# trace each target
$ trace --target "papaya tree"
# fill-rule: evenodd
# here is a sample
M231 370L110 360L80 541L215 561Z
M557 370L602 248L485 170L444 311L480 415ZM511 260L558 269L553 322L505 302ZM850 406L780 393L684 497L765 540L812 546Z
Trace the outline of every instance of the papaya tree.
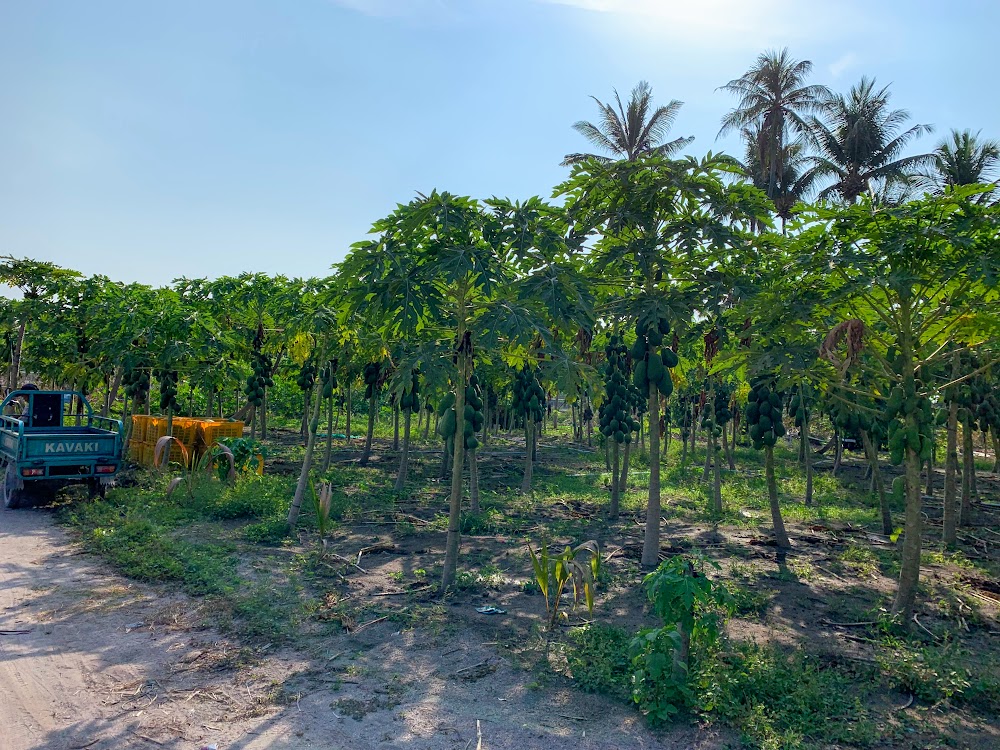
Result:
M816 224L803 234L807 250L801 260L811 271L810 288L834 316L864 321L866 328L866 350L891 386L884 407L891 461L904 466L905 516L899 581L891 612L907 625L912 616L919 577L922 530L920 470L933 447L934 416L932 406L947 388L976 376L975 369L956 378L935 379L929 375L958 351L969 351L996 337L1000 271L1000 211L968 199L982 192L982 188L967 188L893 207L875 207L869 200L846 208L815 208L812 217Z
M21 359L28 328L31 321L43 313L46 306L58 296L63 283L80 276L78 272L62 268L52 263L10 256L0 256L0 282L20 291L22 298L11 303L13 317L16 322L16 332L13 338L7 384L8 390L18 387L21 371Z
M750 186L724 183L722 174L732 163L709 155L703 162L691 158L674 161L653 155L608 164L591 158L576 165L570 178L556 189L568 199L567 213L574 222L571 237L582 244L587 237L596 236L589 258L593 277L616 285L620 292L599 311L633 319L642 350L634 352L635 379L646 395L650 457L650 478L641 564L651 568L659 563L661 511L659 426L661 389L672 389L672 381L663 362L662 338L669 325L685 325L694 314L697 287L685 271L725 252L739 252L747 240L745 228L766 214L765 196Z
M473 371L477 342L486 344L487 351L504 342L527 341L544 327L530 309L555 298L562 303L563 273L551 262L543 270L550 271L560 284L531 287L533 269L537 268L540 249L539 232L527 233L533 224L529 219L519 224L510 217L525 214L521 205L498 200L491 214L476 200L435 191L428 195L421 195L372 226L379 238L356 244L339 270L350 284L348 297L354 309L365 307L378 312L386 338L401 339L431 331L437 341L447 342L446 358L452 362L451 384L458 437L465 434L466 389ZM458 558L466 440L456 438L453 449L448 529L442 587L447 588L455 578ZM527 203L542 216L551 211L535 198ZM544 237L555 242L558 235Z

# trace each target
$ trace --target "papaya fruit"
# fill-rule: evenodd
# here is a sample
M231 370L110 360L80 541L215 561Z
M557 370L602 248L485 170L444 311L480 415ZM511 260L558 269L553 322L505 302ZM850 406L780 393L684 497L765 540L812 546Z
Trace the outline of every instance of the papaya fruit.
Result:
M439 417L443 417L446 411L454 406L455 402L455 395L452 393L447 393L442 399L437 408L437 413Z
M659 355L655 352L649 352L647 364L647 376L649 380L655 383L659 383L663 375L665 369Z
M674 388L673 381L668 371L664 370L663 375L657 385L658 390L664 397L668 397L672 395Z
M678 355L669 348L664 348L661 353L661 358L665 367L670 368L676 367L679 363Z

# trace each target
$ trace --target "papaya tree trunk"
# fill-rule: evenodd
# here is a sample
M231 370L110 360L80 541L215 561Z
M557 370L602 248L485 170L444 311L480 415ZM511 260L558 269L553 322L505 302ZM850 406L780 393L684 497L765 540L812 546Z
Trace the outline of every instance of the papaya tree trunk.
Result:
M378 395L373 389L373 393L369 400L368 411L368 424L365 444L360 461L360 466L366 466L369 461L372 449Z
M883 479L878 462L878 450L867 431L861 429L861 435L866 456L868 459L872 474L872 479L878 499L881 517L883 535L889 536L894 532L888 497L886 493Z
M1000 437L994 427L990 431L994 453L994 464L991 472L995 474L1000 474Z
M346 386L345 419L346 419L345 438L346 445L350 445L352 438L352 407L353 405L351 385L349 381Z
M20 366L26 332L27 316L22 316L18 329L18 333L16 338L13 352L10 372L10 376L8 380L8 390L16 389L20 385L19 381L20 375Z
M470 479L470 508L472 514L480 514L480 501L477 450L468 450Z
M611 445L610 447L611 439L609 438L605 438L604 445L604 454L606 469L608 472L612 471L611 454Z
M398 406L393 406L393 438L392 451L399 451L400 429L400 410Z
M974 490L975 463L973 449L972 420L967 408L962 422L963 442L963 464L961 505L959 515L959 526L968 526L971 522L972 501Z
M619 476L620 495L628 492L628 478L631 455L631 445L635 439L635 435L629 435L629 441L625 444Z
M424 426L423 438L423 442L426 443L429 439L429 434L431 422L431 414L430 410L426 410L426 418Z
M908 627L912 617L920 572L922 536L922 512L920 478L920 454L908 444L905 449L905 493L906 505L899 581L891 610L892 616L898 618L902 627ZM915 398L916 390L914 367L914 345L911 330L912 307L909 300L902 300L900 312L901 323L900 354L902 361L902 384L904 399ZM915 415L907 415L907 422L904 428L908 430L918 430Z
M268 437L267 415L269 399L269 388L265 388L259 413L260 426L260 437L262 440Z
M646 518L641 565L647 568L653 568L659 564L661 499L660 492L659 419L659 397L656 383L650 382L648 396L649 459L650 475Z
M943 499L942 540L946 547L953 548L957 541L957 522L958 510L957 499L958 451L957 447L958 441L958 403L951 400L948 405L948 417L946 431L946 457Z
M464 346L466 327L466 310L464 301L459 304L459 322L457 340L460 344L457 356L457 381L455 385L455 405L456 425L449 505L449 519L446 543L445 561L442 579L442 593L452 584L455 578L460 547L461 519L461 505L465 457L464 427L465 423L465 391L468 383L469 371L469 355Z
M843 454L843 443L839 428L835 428L834 441L835 450L833 467L831 472L832 476L836 477L841 465Z
M790 543L784 525L779 501L774 468L773 446L765 446L765 471L768 496L777 546L781 549L786 550L790 548Z
M410 438L412 411L409 408L404 411L404 417L402 449L400 457L400 462L394 487L396 492L403 492L407 478L408 470L408 463L410 443Z
M331 463L332 455L332 437L334 429L334 399L332 394L328 400L327 409L327 426L325 442L325 451L323 467L323 471L328 470Z
M313 403L313 408L307 431L307 438L304 457L294 496L290 506L287 520L290 529L295 529L305 492L308 486L315 448L322 399L316 397Z
M619 516L620 510L619 464L619 444L612 438L607 438L611 444L612 480L611 483L611 495L608 513L610 518L615 519Z
M521 494L530 494L532 482L533 460L533 456L534 430L535 424L528 414L526 415L525 422L525 445L526 445L524 470L521 488Z

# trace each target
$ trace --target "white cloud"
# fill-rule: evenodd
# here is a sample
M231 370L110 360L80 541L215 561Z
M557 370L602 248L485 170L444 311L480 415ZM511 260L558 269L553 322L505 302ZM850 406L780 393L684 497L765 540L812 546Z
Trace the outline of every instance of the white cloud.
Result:
M853 51L849 51L840 57L828 66L828 70L833 78L838 79L848 70L855 67L859 61L858 56Z
M447 0L328 0L332 3L367 15L380 17L391 16L415 15L435 11L446 10Z
M758 50L768 46L782 46L786 43L819 37L829 33L833 18L822 5L794 0L534 0L543 3L567 6L603 16L600 22L619 21L618 28L629 29L638 35L650 34L685 41L697 46L732 45Z

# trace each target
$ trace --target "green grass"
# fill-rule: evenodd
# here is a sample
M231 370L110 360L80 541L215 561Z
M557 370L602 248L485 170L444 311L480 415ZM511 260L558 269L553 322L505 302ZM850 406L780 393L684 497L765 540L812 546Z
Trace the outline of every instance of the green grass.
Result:
M840 665L830 664L801 651L787 652L776 647L739 644L700 665L694 679L698 686L699 710L708 718L724 721L738 729L750 746L764 750L795 750L799 748L828 747L841 743L865 748L879 739L880 732L868 709L868 699L874 687L870 682L872 674L859 674Z

